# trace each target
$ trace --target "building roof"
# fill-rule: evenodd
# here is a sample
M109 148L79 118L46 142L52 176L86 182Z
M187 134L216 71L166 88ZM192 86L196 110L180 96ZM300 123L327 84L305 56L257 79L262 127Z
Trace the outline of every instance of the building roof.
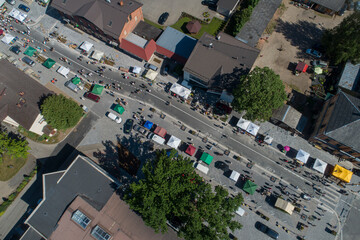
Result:
M116 0L112 1L98 0L53 0L51 4L52 7L66 14L73 16L79 16L84 18L96 25L100 29L105 33L115 38L119 37L127 21L130 14L142 6L142 4L133 0ZM123 5L119 4L123 1Z
M25 233L21 236L20 240L43 240L43 237L32 228L30 226Z
M131 33L130 32L126 38L127 41L131 42L136 45L142 48L146 48L145 47L148 41L145 39L135 34Z
M185 58L189 58L189 57L193 50L196 44L197 40L173 28L169 27L167 27L163 33L161 35L156 42L157 45L166 49L176 54Z
M345 0L311 0L312 2L325 7L332 10L337 12L338 11L342 8L345 2Z
M146 46L145 44L144 48L139 46L136 44L130 41L129 42L127 38L123 38L120 44L120 48L121 48L130 53L146 61L148 61L156 50L156 44L154 40L147 41Z
M118 183L103 170L90 160L82 156L78 156L67 170L43 175L43 200L25 222L46 238L49 238L54 230L56 229L58 221L70 203L78 196L80 196L84 199L95 209L99 211L103 208L111 196L115 191L117 189Z
M302 114L295 109L289 105L282 105L284 106L280 108L275 110L273 113L272 118L280 121L284 123L288 126L299 131L302 131L305 126L298 126L301 125Z
M191 20L193 21L189 21L186 25L186 29L190 32L188 33L193 33L195 34L199 32L202 26L201 26L200 22L196 20Z
M338 86L343 88L351 90L357 92L359 92L360 88L359 84L360 78L360 63L355 65L350 62L347 62L340 78Z
M1 122L7 116L8 116L25 128L29 130L40 113L39 103L42 98L52 93L52 92L17 68L5 59L1 59L0 62L0 110Z
M200 38L184 67L184 70L206 82L210 85L215 85L224 88L227 86L220 86L226 82L225 77L230 77L236 73L247 73L252 67L260 51L259 50L244 43L236 39L231 36L221 32L217 38L206 33Z
M217 3L217 7L222 9L229 10L229 11L233 9L236 6L239 1L240 0L219 0Z
M132 32L137 35L149 41L153 39L154 40L156 41L163 31L163 30L160 29L149 24L144 21L140 21Z
M245 42L251 46L255 47L262 34L266 28L271 19L273 18L274 14L280 5L283 0L260 0L254 9L251 16L250 20L245 23L245 24L237 35L236 38Z
M157 233L150 227L146 226L140 216L133 212L125 202L121 200L119 195L117 193L113 193L103 209L99 211L95 209L85 200L80 195L69 205L59 221L56 229L51 236L51 240L61 240L65 239L69 240L88 239L92 239L91 234L92 229L97 225L99 226L110 235L112 240L177 240L179 239L174 231L170 229L166 234ZM72 214L78 209L91 220L88 226L84 229L80 228L77 223L73 222L71 219Z
M340 91L338 95L331 115L324 134L343 144L350 147L359 152L360 152L360 141L358 141L358 137L360 132L360 99Z

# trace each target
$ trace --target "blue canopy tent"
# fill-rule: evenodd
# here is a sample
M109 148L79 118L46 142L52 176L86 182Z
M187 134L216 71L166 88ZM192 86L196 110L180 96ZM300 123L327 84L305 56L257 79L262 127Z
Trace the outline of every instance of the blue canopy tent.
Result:
M153 124L152 122L148 121L146 121L144 125L144 127L150 130L152 128Z

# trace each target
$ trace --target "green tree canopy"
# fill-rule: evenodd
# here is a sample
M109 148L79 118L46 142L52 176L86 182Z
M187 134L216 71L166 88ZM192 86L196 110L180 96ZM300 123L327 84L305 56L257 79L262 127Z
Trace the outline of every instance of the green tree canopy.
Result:
M129 191L124 197L132 209L140 213L145 223L155 229L156 232L166 232L168 228L166 221L175 219L181 223L179 229L179 235L185 239L190 240L204 240L229 239L227 229L235 230L241 228L241 224L232 220L235 212L241 204L243 200L241 194L231 198L226 190L218 185L213 192L209 184L205 183L201 177L195 173L194 169L191 162L188 158L184 159L180 156L174 158L174 152L168 157L166 151L157 152L156 158L147 162L143 168L144 178L137 183L131 183Z
M232 104L235 110L240 111L246 110L245 118L246 118L252 121L255 120L264 121L270 118L273 110L281 107L286 99L286 95L284 86L279 76L271 69L267 67L261 68L257 67L247 75L245 75L240 78L240 82L233 92L234 100Z
M339 25L334 28L330 30L325 31L322 38L322 42L326 49L326 54L333 60L335 64L346 63L344 62L350 61L354 64L360 63L360 12L355 12L344 19Z
M66 129L75 126L78 122L82 116L83 112L81 108L75 101L60 94L61 95L52 95L46 98L41 106L42 115L43 115L47 123L53 127L59 129Z
M2 162L2 158L4 154L6 154L12 158L26 158L28 154L28 150L30 150L30 146L29 148L28 143L25 139L14 138L10 138L7 132L0 131L0 162Z

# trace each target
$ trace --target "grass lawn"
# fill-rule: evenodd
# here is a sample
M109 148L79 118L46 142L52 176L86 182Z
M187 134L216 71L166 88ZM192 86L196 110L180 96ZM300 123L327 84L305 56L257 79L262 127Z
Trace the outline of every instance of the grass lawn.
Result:
M188 17L184 17L180 19L173 25L171 27L180 31L184 33L197 39L201 39L199 38L206 32L211 35L215 36L217 32L221 25L222 25L223 21L219 19L214 17L210 22L209 24L202 24L202 28L200 30L197 34L189 34L186 28L186 24L192 20Z
M26 162L27 159L21 159L23 158L17 159L12 159L8 156L7 155L3 155L3 160L1 164L0 162L0 181L6 181L10 179L23 167ZM12 166L11 168L8 166Z

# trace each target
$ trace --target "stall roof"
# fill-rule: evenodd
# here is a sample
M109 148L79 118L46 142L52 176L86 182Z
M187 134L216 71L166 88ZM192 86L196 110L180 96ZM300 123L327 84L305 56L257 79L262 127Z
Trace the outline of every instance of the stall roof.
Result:
M15 8L13 8L9 14L9 16L10 16L21 22L23 22L26 18L27 16L28 15L20 11Z
M175 83L171 86L170 91L176 94L185 99L187 99L191 92L191 90L184 87L179 84Z
M104 88L104 86L96 84L93 86L93 88L91 92L92 93L97 95L101 95L102 92Z
M145 74L144 77L148 79L153 81L154 80L155 80L158 74L157 72L152 70L153 69L148 69Z
M42 64L42 65L49 69L54 66L55 62L56 63L53 59L49 58Z
M5 35L2 39L1 41L7 44L10 44L11 42L15 37L9 34L5 34Z
M167 133L166 129L162 127L159 126L158 125L154 131L154 133L158 135L163 138L164 138Z
M31 57L38 51L36 49L30 46L25 50L24 54Z
M314 169L319 172L324 174L324 173L326 169L328 164L325 162L317 158L314 163L313 168Z
M70 71L70 69L63 66L60 66L57 71L57 72L67 78L68 78L67 75Z
M276 203L275 202L275 207L280 209L283 210L291 215L292 215L293 211L295 207L289 202L282 199L278 197Z
M244 191L252 195L256 190L258 186L256 184L249 180L247 180L244 185L243 188Z
M204 162L209 165L210 165L211 161L212 163L213 157L214 156L212 156L208 153L204 152L201 157L200 160Z
M264 142L270 145L271 143L272 145L273 138L270 136L266 136L265 135Z
M209 168L198 163L196 166L197 169L202 172L206 174L208 173L209 169Z
M251 122L250 122L246 130L246 131L254 136L256 136L260 128L261 127L257 125Z
M152 122L148 121L146 121L144 125L144 127L150 130L152 128L153 124Z
M81 44L80 49L81 49L87 52L93 47L93 44L86 41L85 41Z
M345 182L349 183L351 180L353 174L354 173L338 165L335 165L335 166L332 173L333 176Z
M132 73L139 74L141 72L141 68L136 66L135 66L133 67L132 68Z
M195 153L196 149L194 146L190 145L189 144L185 152L186 153L191 156Z
M99 50L94 50L91 55L91 58L96 60L99 61L100 61L103 56L104 56L104 52L98 51Z
M236 171L233 170L231 173L230 178L231 179L236 182L237 182L239 177L240 177L240 174Z
M113 110L119 113L119 114L123 114L124 110L125 111L124 107L118 104L115 105Z
M242 128L240 129L246 130L248 127L250 123L251 122L242 118L240 118L237 124L237 127Z
M306 72L306 71L308 67L308 65L304 62L298 62L298 63L296 67L296 71L302 72Z
M310 154L301 149L300 149L297 154L296 157L296 159L304 163L306 163L307 162L310 155Z
M167 145L173 148L177 149L181 142L182 141L178 138L174 136L171 136L168 142L167 141Z
M240 215L238 216L243 216L245 214L245 210L243 208L239 207L236 212L236 214Z
M79 77L75 77L71 80L72 82L72 83L76 85L80 83L81 81Z

